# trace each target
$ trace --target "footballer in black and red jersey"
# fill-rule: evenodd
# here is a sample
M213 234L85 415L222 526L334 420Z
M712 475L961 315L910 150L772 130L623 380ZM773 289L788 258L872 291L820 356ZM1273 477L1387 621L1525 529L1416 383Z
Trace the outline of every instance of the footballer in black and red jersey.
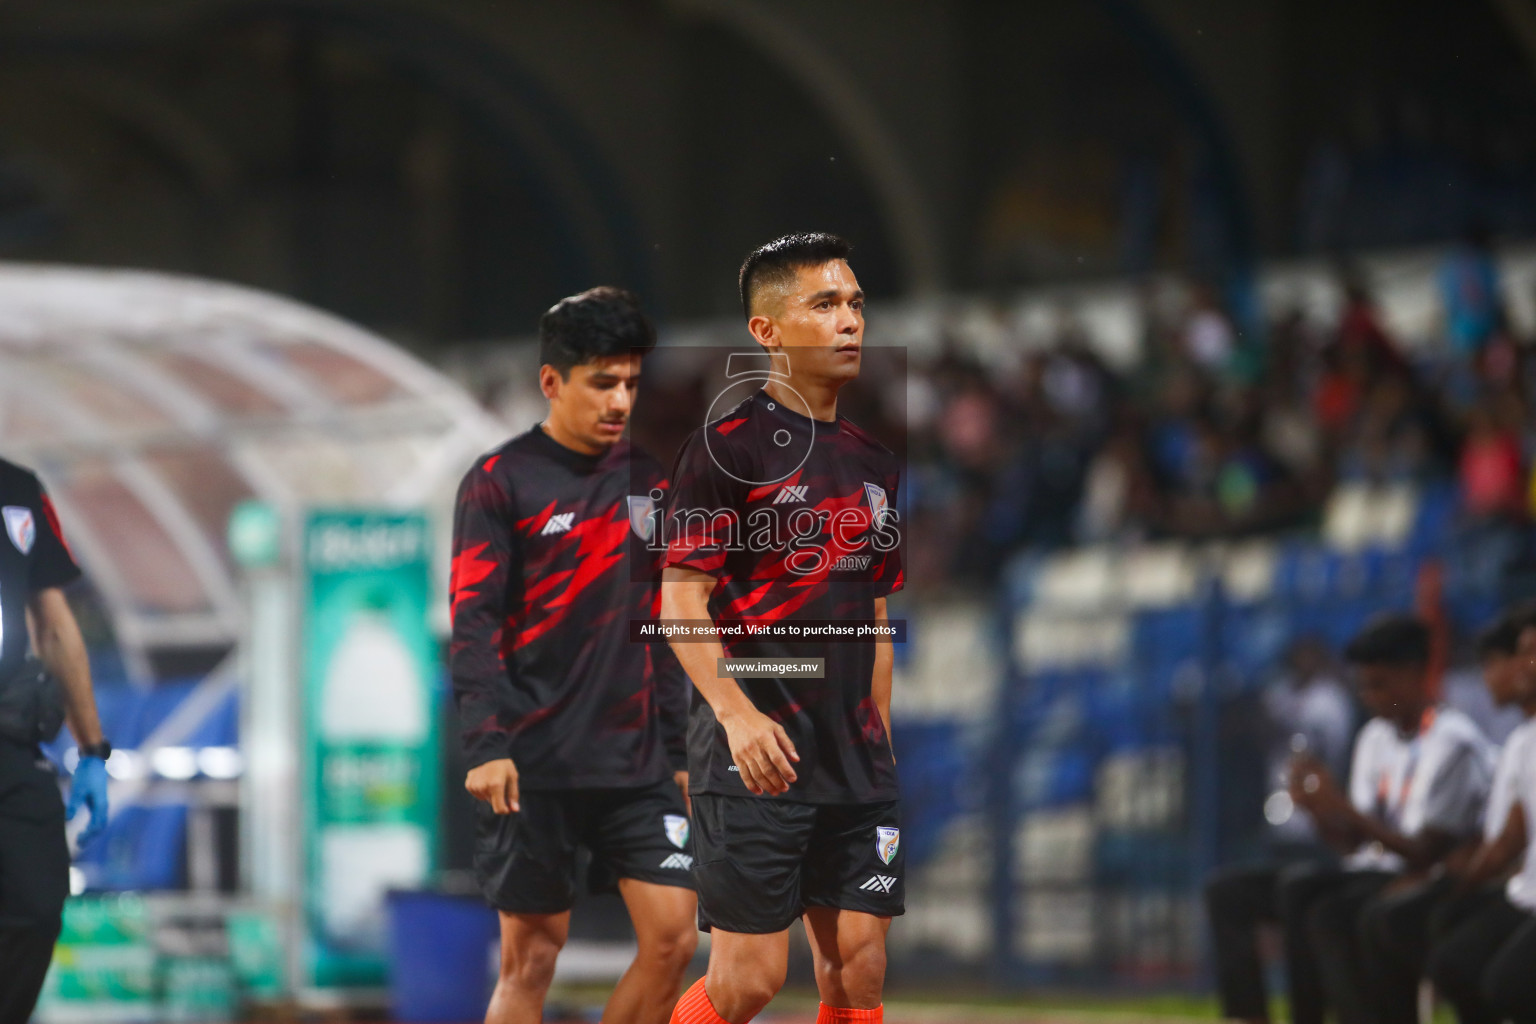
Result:
M898 506L899 460L884 446L838 412L838 392L857 380L862 356L864 295L848 263L849 245L834 235L808 234L784 237L749 254L739 277L747 326L771 367L755 389L688 436L673 469L666 521L662 613L669 625L707 620L704 639L674 632L672 646L696 688L689 729L700 923L712 931L709 974L677 1003L672 1020L689 1024L750 1020L783 984L790 924L803 918L816 965L823 1020L878 1020L884 973L884 937L892 917L903 912L904 874L896 768L888 729L893 649L889 639L803 642L788 631L830 621L888 624L887 596L903 586ZM819 673L776 672L796 659L820 659ZM784 627L780 634L732 634L735 627Z
M475 868L484 895L502 914L502 972L486 1019L496 1021L538 1020L549 978L522 968L559 951L576 897L579 849L591 851L591 889L617 888L628 904L640 945L639 958L615 990L604 1019L664 1022L696 942L684 732L688 683L666 643L631 643L630 620L655 618L659 600L660 557L649 545L658 499L668 487L662 465L624 439L645 353L654 345L654 329L629 292L599 287L557 303L541 320L541 388L549 400L549 418L476 461L458 489L453 544L451 670L469 771L465 786L479 801Z

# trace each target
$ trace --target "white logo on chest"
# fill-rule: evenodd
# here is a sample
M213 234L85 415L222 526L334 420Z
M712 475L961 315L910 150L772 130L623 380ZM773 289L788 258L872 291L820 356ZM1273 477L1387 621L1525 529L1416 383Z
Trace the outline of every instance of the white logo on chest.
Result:
M568 512L552 516L541 531L541 535L547 536L558 534L569 531L573 525L575 512Z

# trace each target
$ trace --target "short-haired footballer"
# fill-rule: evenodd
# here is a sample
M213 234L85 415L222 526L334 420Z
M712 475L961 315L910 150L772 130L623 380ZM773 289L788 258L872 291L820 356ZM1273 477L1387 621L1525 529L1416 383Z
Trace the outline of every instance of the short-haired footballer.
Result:
M888 730L894 648L889 637L800 643L779 638L718 640L673 640L674 649L697 689L689 731L700 920L712 933L708 974L684 995L671 1019L678 1024L747 1022L767 1005L785 980L789 926L802 919L816 963L821 1023L881 1021L886 932L904 899L897 774ZM903 586L897 513L898 458L838 412L838 395L860 375L865 296L849 264L847 242L826 233L779 238L748 255L738 279L747 325L770 369L734 409L693 432L676 459L667 520L667 562L663 582L663 618L790 628L816 619L887 624L886 596ZM822 660L820 674L806 678L718 671L725 656L760 667L808 657Z
M458 491L453 542L451 672L462 721L468 791L479 800L475 869L485 899L500 912L502 947L499 979L486 1015L487 1024L537 1024L577 893L578 849L591 851L593 891L618 887L638 936L638 954L603 1010L606 1024L661 1024L667 1019L697 942L686 785L686 679L666 644L631 643L630 620L656 614L661 559L648 545L667 482L661 464L624 439L646 354L655 344L655 330L631 292L604 286L564 299L542 316L539 384L549 403L546 420L477 460Z

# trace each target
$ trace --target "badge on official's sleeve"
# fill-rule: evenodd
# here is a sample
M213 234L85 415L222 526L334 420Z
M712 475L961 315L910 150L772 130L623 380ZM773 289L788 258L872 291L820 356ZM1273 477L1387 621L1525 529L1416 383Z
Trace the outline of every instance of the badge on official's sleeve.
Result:
M653 538L656 526L655 522L656 500L649 496L627 495L627 501L629 522L634 533L649 545Z
M668 814L664 816L664 829L668 839L675 846L681 849L686 847L690 832L690 824L686 817Z
M864 486L871 511L871 520L873 525L878 527L883 525L888 514L889 507L887 493L883 487L873 483L865 482Z
M31 508L16 506L5 506L0 512L3 517L6 532L15 547L24 555L29 554L35 542L36 536L35 519Z
M897 854L899 846L899 827L877 827L877 836L876 845L877 853L884 864L889 865L893 861Z

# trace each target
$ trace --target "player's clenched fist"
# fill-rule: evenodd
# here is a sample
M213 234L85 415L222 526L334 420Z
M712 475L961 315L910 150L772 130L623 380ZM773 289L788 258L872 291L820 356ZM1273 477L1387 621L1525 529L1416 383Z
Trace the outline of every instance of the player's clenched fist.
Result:
M777 795L786 792L797 777L791 763L800 759L783 727L753 708L745 708L722 719L733 761L749 791L755 794Z
M518 771L510 757L487 762L476 767L466 775L465 789L477 799L490 804L496 814L503 815L520 811Z

